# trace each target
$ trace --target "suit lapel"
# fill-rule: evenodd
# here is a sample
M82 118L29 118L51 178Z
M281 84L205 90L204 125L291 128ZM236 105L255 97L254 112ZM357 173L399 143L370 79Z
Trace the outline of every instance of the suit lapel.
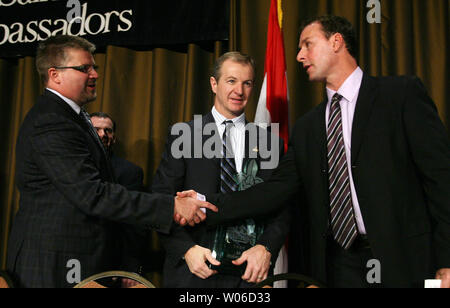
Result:
M321 168L315 171L315 172L322 175L323 195L327 202L323 203L324 207L326 210L325 215L328 215L329 211L329 203L328 198L329 194L328 185L328 159L327 140L326 119L326 115L327 99L326 99L317 107L316 112L313 118L313 127L314 137L317 143L317 148L312 149L310 153L317 153L320 158L320 166L314 166L314 168Z
M68 116L77 123L84 128L82 119L76 113L71 107L58 96L50 91L46 90L45 90L43 94L43 96L55 102L59 107L63 109Z
M53 100L58 106L62 108L67 115L79 125L80 125L85 132L90 136L99 149L103 156L103 159L112 182L115 182L115 178L113 170L108 156L98 136L93 136L91 130L87 125L84 120L82 120L80 116L63 100L58 96L50 91L45 90L43 95L49 99Z
M326 108L327 104L327 100L325 100L317 107L314 121L313 122L314 127L313 128L314 136L319 146L319 154L322 159L322 167L321 165L322 170L327 169L327 134L325 121Z
M219 134L215 120L211 112L210 112L204 116L202 120L203 121L202 126L202 131L200 132L196 132L197 134L201 134L202 138L202 146L204 146L206 141L210 138L216 138L215 136ZM211 159L206 159L204 160L211 164L215 168L221 169L220 168L220 158L216 157L215 157ZM209 135L205 134L203 134L203 131L206 125L208 125L209 124L214 124L215 129L213 134ZM219 138L221 140L220 135Z
M362 82L359 93L352 125L351 156L351 161L352 165L354 165L358 156L363 140L374 102L378 94L376 82L374 78L364 74Z
M245 130L245 142L244 155L242 163L242 168L241 172L244 172L244 169L250 158L250 154L249 143L250 142L249 138L250 138L248 130ZM257 136L259 137L259 133L258 126L257 129ZM245 122L246 126L249 123L246 119ZM259 155L257 155L257 160L259 163ZM257 144L258 149L259 148L259 144ZM259 138L258 138L257 139L257 143L259 140Z

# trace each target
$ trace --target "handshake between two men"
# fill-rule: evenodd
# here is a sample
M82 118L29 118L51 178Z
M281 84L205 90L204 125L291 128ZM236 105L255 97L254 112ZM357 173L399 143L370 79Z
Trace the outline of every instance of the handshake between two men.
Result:
M179 192L175 198L174 217L174 221L178 224L182 226L190 225L192 227L204 221L207 217L206 212L206 208L218 213L218 208L212 204L205 201L199 200L197 192L190 190L191 191Z

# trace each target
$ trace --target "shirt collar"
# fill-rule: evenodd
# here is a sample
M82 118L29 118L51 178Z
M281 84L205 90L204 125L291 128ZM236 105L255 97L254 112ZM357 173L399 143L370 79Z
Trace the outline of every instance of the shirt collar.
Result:
M81 110L81 107L75 103L75 102L68 98L62 95L58 92L55 90L49 88L45 88L49 91L60 97L63 100L78 114L80 114Z
M235 126L242 125L246 126L245 125L245 113L243 113L239 116L235 118L231 119L228 119L218 112L214 105L211 111L216 123L219 128L223 122L227 120L231 120Z
M326 88L327 92L328 101L329 103L336 92L343 96L347 102L352 102L359 92L362 81L363 76L363 72L360 67L357 67L353 73L349 76L338 90L339 91L334 91L328 88Z

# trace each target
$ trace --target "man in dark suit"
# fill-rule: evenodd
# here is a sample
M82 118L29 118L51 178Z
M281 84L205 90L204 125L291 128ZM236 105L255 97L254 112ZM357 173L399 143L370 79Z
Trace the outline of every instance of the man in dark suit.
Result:
M90 113L91 121L105 148L110 159L114 172L117 183L132 191L141 191L145 188L143 186L144 174L142 168L123 158L114 154L114 146L116 142L116 122L107 113L101 112Z
M92 124L104 146L111 163L115 178L117 183L123 186L130 191L145 191L143 182L144 178L144 173L142 168L125 159L114 154L114 146L116 142L116 132L117 126L115 121L107 113L101 112L97 112L89 114ZM148 231L143 228L122 224L120 229L119 227L115 230L117 234L118 254L120 250L122 256L121 265L128 271L135 272L142 275L150 269L149 264L154 269L155 261L150 252L151 243ZM122 279L122 285L126 287L130 287L136 284L133 280L127 279Z
M272 145L277 163L283 150L283 144L280 139L264 130L246 122L244 110L253 88L254 72L254 62L250 57L236 52L223 54L216 62L214 75L211 79L212 90L215 94L214 106L211 112L184 125L191 133L182 145L183 149L189 148L193 150L191 154L181 157L174 153L180 138L187 137L181 133L169 133L165 151L153 182L152 189L155 192L174 194L179 191L193 189L209 194L220 192L224 188L221 158L217 156L210 158L206 153L208 140L218 136L217 147L222 148L222 137L226 129L224 122L229 119L231 127L229 132L231 145L234 155L233 161L236 166L232 173L244 172L253 160L259 168L255 176L264 180L268 178L277 164L270 169L261 168L263 160L267 162L268 158L263 159L259 153L263 145L258 143L260 135L268 145ZM288 209L264 222L264 231L253 247L247 250L232 263L235 267L244 264L245 272L240 275L224 274L219 267L217 271L208 267L207 262L218 266L218 261L212 256L213 242L216 229L207 229L205 225L199 225L194 228L177 228L169 235L160 236L166 255L163 272L165 287L228 288L247 287L268 277L271 263L275 264L280 249L284 243L288 232L290 219ZM203 150L202 156L193 158L196 145L200 145ZM253 126L258 135L252 135L246 129L246 125ZM249 156L253 152L255 159Z
M297 60L302 63L311 81L326 82L328 99L298 120L294 128L287 153L269 181L250 190L227 195L207 196L209 201L218 206L220 215L208 213L207 223L213 225L260 214L267 214L281 209L282 204L296 192L303 196L302 213L307 216L307 223L301 227L309 234L310 242L304 243L309 249L310 264L308 271L316 279L331 287L423 287L425 279L441 279L443 287L450 287L450 149L448 136L433 103L419 80L412 77L371 77L361 71L356 62L356 36L351 24L342 17L326 16L307 21L301 33ZM194 192L182 194L195 196Z
M193 199L181 200L169 195L129 192L122 186L114 183L112 167L101 142L94 130L87 114L81 107L95 99L97 74L93 54L96 47L84 39L70 36L58 36L49 38L39 46L36 58L38 71L46 88L26 117L20 130L17 142L16 165L17 184L20 192L20 208L14 220L9 241L7 267L22 287L71 287L81 280L102 271L116 269L116 260L114 230L117 223L126 223L154 229L165 234L170 232L173 216L180 211L189 223L199 222L204 215L200 208L211 206Z

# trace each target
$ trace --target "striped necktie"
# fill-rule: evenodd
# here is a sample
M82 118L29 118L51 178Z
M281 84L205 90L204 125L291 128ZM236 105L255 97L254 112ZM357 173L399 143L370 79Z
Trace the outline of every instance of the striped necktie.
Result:
M236 166L233 152L229 136L231 127L235 124L230 120L222 122L222 125L225 125L225 129L222 138L223 145L221 155L222 153L221 164L221 183L220 188L222 193L227 193L235 191L239 188L238 187L234 177L235 177L236 173Z
M330 114L328 129L328 140L327 138L329 177L330 207L331 209L331 226L333 237L339 245L345 249L349 249L358 234L352 203L349 176L347 164L345 147L343 137L341 110L339 103L343 97L336 92L331 101Z

